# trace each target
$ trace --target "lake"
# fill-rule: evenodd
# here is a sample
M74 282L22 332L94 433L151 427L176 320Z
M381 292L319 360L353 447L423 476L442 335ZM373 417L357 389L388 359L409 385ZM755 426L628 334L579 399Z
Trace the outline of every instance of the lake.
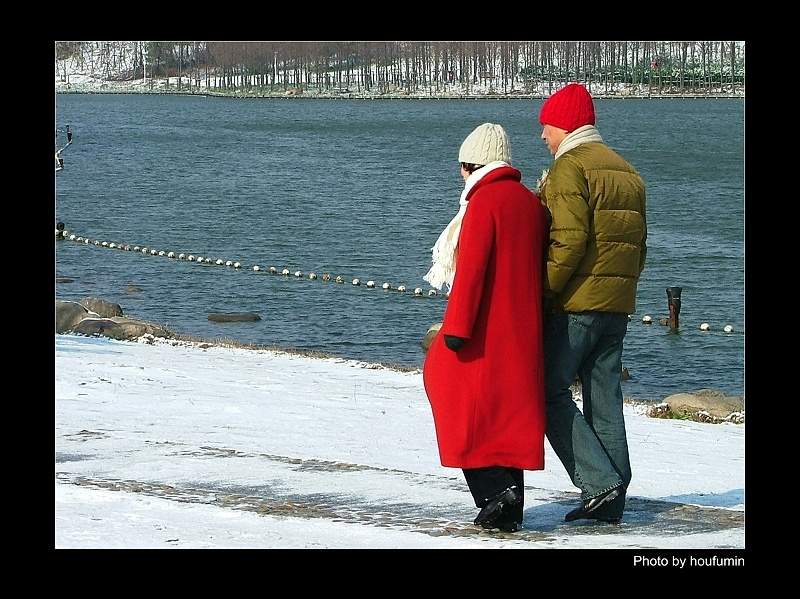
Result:
M430 265L430 248L457 210L462 183L457 158L460 142L481 122L501 123L510 135L512 160L530 188L552 159L539 136L538 110L543 100L387 100L237 99L160 95L64 95L56 96L56 126L72 125L73 144L64 151L65 169L57 173L55 215L73 233L96 239L242 262L240 271L60 241L56 251L56 273L76 280L56 286L58 299L79 299L91 295L119 303L128 314L164 324L177 332L268 345L320 350L347 358L420 366L424 356L419 344L429 325L442 319L446 300L380 290L382 282L430 289L422 279ZM647 183L648 256L622 358L632 377L622 385L625 396L658 401L672 393L709 387L743 395L744 360L744 101L740 99L596 99L597 127L607 143L635 166ZM665 288L683 287L680 334L640 320L647 313L656 321L668 314ZM344 285L252 272L254 265L344 276ZM220 324L207 321L208 312L259 312L262 321ZM726 323L735 327L731 335L721 332ZM700 323L708 322L713 330L700 332ZM359 288L349 283L356 276L363 282ZM378 289L364 288L373 279ZM129 284L142 290L128 293Z

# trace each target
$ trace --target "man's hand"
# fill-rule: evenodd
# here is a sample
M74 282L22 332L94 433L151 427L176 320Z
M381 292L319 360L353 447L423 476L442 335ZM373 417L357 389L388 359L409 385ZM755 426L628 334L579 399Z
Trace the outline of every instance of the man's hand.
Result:
M453 351L457 351L463 347L467 340L463 338L455 336L448 335L444 335L444 340L447 347Z

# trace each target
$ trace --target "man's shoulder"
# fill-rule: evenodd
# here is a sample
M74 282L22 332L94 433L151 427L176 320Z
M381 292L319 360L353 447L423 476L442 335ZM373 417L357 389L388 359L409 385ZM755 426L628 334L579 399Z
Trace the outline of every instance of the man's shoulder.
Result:
M584 162L589 164L592 167L603 167L626 171L636 171L631 163L627 160L616 150L604 143L586 144L587 147L583 156Z
M547 183L548 187L561 187L565 185L573 184L578 181L585 178L585 162L580 155L573 152L568 152L556 159L551 167L547 176Z

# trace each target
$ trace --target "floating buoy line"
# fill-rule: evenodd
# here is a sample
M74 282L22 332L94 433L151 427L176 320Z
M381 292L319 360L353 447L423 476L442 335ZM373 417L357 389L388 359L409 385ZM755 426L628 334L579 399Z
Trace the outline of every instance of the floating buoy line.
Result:
M205 265L222 266L240 271L244 266L241 262L179 252L159 250L141 245L93 240L87 237L77 235L66 230L56 230L56 236L71 241L104 248L135 252L150 256L165 257L173 260L191 262ZM249 269L256 273L267 273L271 275L281 275L285 278L292 278L312 281L333 282L339 284L344 284L346 280L350 282L351 286L371 290L379 288L377 282L371 279L362 284L362 279L358 278L346 279L343 275L335 275L325 272L319 277L317 273L298 270L291 271L287 268L279 269L275 266L264 267L259 264L255 264ZM450 293L442 293L434 289L424 290L420 287L416 287L407 297L420 298L448 298ZM387 291L392 291L402 294L406 294L407 288L404 284L394 285L389 282L381 282L380 289Z
M698 327L700 331L706 332L714 330L709 323L703 322ZM736 332L734 327L730 324L726 324L721 330L725 333L729 334ZM652 325L654 321L650 315L644 315L641 320L643 324L648 325ZM665 324L668 319L659 319L661 320L660 324ZM631 320L631 316L629 314L629 321Z
M82 244L124 251L131 251L151 256L164 257L179 261L184 261L213 266L222 266L236 270L241 270L243 266L242 262L218 258L214 258L180 252L157 250L146 246L96 240L92 240L87 237L76 235L66 230L56 230L56 237ZM342 275L333 275L327 272L319 276L314 272L305 273L300 270L291 271L287 268L279 269L273 265L266 268L256 264L251 267L252 272L274 275L281 274L285 279L290 277L312 281L333 282L337 284L344 284L346 280ZM426 291L419 287L414 288L412 293L407 293L407 287L402 284L395 286L388 282L383 282L379 287L385 291L393 291L414 298L437 298L448 299L449 293L440 292L432 288ZM728 323L721 328L712 327L709 323L704 322L697 327L703 332L718 330L730 335L735 332L742 333ZM370 278L363 286L360 279L356 277L350 280L351 286L366 289L377 289L377 283ZM655 321L652 316L646 314L640 319L643 325L652 325ZM627 319L633 320L630 314Z

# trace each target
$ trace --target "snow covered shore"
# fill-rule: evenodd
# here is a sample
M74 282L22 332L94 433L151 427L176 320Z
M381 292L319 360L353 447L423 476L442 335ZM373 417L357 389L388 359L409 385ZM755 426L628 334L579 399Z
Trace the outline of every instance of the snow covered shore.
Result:
M330 99L495 99L518 98L546 98L560 86L550 89L543 83L528 92L518 89L504 93L486 84L449 84L438 88L431 86L413 91L398 89L383 94L378 87L367 90L354 87L337 91L312 88L284 88L280 84L271 88L229 88L215 87L213 78L210 85L205 79L194 79L186 76L180 77L138 79L123 81L105 80L88 72L74 70L65 78L58 74L55 79L55 89L56 93L127 94L171 94L213 96L235 98L307 98ZM744 88L736 88L735 92L714 90L703 93L693 91L673 89L659 89L643 84L617 84L611 90L595 83L591 91L594 98L744 98Z
M526 473L525 530L512 534L486 532L470 524L476 512L460 471L439 465L432 417L419 372L398 372L354 361L312 358L272 352L165 341L148 344L56 334L55 547L251 547L552 548L557 547L744 548L744 426L646 418L634 405L625 407L633 471L628 510L621 526L563 522L563 515L577 503L579 496L548 444L545 471Z

